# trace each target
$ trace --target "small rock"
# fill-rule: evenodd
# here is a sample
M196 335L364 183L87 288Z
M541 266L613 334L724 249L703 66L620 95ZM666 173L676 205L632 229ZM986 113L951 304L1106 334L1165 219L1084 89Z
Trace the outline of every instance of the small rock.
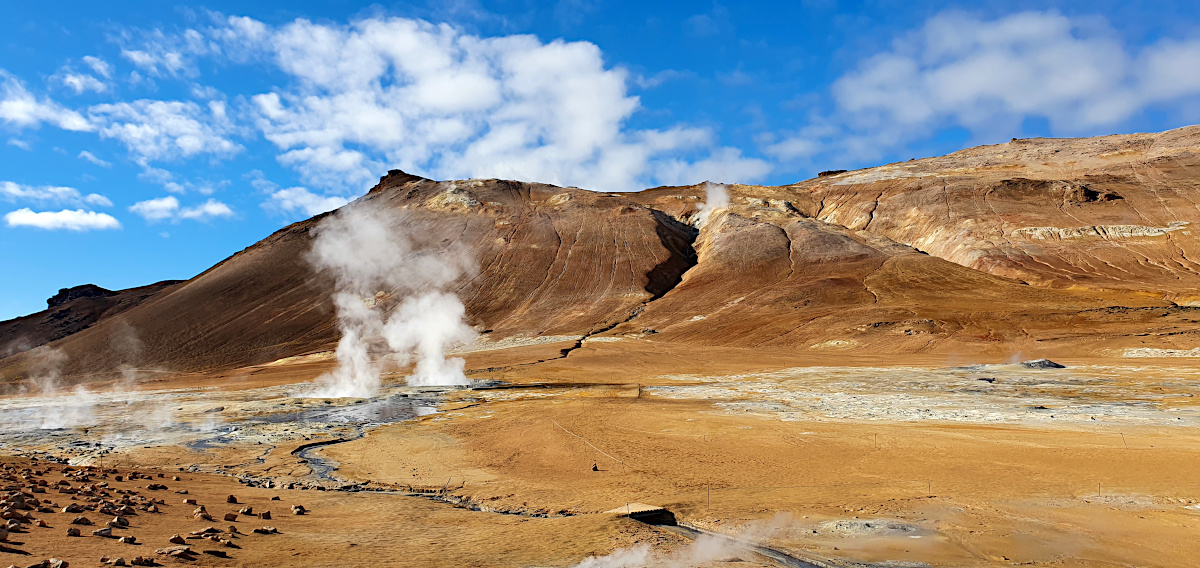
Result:
M292 511L294 515L303 515L307 513L307 510L301 505L292 505Z
M182 536L178 534L174 534L169 540L170 543L175 544L185 544L185 540Z
M8 540L7 539L9 535L9 533L6 529L0 528L0 542L4 542Z
M229 522L236 522L238 515L237 513L226 513L223 518L224 518L224 521Z
M237 498L233 495L229 495L227 498L226 502L229 504L238 504L238 502Z
M274 496L270 499L273 501L279 501L282 499L278 496Z
M77 537L81 536L81 531L77 528L68 528L66 532L67 536L72 537Z
M265 520L271 520L271 512L269 511L263 511L258 515L260 519Z
M173 481L181 481L181 478L178 476L173 476Z
M183 502L184 504L189 505L197 505L197 501L195 499L189 498L185 498Z
M155 552L156 554L176 556L189 554L192 552L190 546L175 546L173 547L169 547L157 549Z
M72 520L70 524L79 525L92 525L93 523L88 518L83 516L79 516Z
M123 536L118 539L119 542L127 544L136 544L136 537L130 535L126 535L128 536Z
M92 535L107 538L112 538L112 527L105 527L98 529L92 531Z
M239 514L246 515L252 515L253 513L253 508L249 506L248 506L241 508L238 512Z
M270 534L278 534L279 532L276 528L268 526L263 526L265 527L253 529L253 532L257 534L269 535Z

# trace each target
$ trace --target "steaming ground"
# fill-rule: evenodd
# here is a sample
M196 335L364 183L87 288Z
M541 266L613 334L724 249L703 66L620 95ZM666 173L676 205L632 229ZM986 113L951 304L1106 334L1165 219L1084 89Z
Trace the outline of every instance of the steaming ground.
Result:
M1198 550L1192 535L1200 523L1200 437L1196 398L1198 371L1160 359L1133 366L1116 361L1070 363L1067 369L1030 369L1016 365L933 366L915 359L902 366L881 365L800 367L775 353L726 351L683 358L639 340L588 342L568 359L553 359L569 338L484 343L462 352L470 385L445 387L408 386L412 368L381 374L378 394L370 399L312 399L306 383L334 368L332 355L313 355L209 377L161 378L160 384L206 384L184 388L96 389L50 396L29 394L0 399L0 452L85 464L132 465L224 475L235 493L240 479L300 499L338 499L336 507L373 512L361 522L386 523L387 514L406 518L405 534L441 534L432 545L479 564L522 566L624 566L773 565L768 559L722 540L692 542L683 536L604 513L631 501L665 506L690 527L749 539L795 556L831 565L950 566L1189 566ZM325 541L347 542L362 531L346 520L288 545L308 560L254 556L275 565L335 565L338 561ZM496 530L525 522L526 553L496 556ZM369 545L384 558L414 558L415 546L381 537ZM453 532L428 507L453 511ZM305 445L339 439L345 442L304 450ZM776 519L771 531L752 529Z

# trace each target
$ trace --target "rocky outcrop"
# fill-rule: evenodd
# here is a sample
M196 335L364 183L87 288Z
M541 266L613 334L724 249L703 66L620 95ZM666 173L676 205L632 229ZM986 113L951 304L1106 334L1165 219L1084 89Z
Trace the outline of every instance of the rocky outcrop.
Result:
M117 293L92 284L85 284L77 287L59 289L58 293L47 300L48 307L53 308L57 307L77 298L107 297Z

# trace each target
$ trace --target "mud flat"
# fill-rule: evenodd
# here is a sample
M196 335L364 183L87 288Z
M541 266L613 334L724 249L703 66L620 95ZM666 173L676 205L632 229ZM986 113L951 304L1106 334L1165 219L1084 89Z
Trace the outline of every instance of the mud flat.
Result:
M475 374L470 387L414 388L391 383L374 399L304 399L304 385L220 388L77 392L57 397L11 397L0 400L6 421L0 432L0 451L55 468L92 466L182 477L190 494L223 507L226 494L301 503L313 513L280 521L270 543L227 550L232 562L298 566L405 559L419 565L602 566L628 556L645 565L725 565L781 565L752 549L759 545L814 565L961 566L1189 566L1200 548L1192 537L1200 523L1200 416L1195 398L1200 370L1161 364L1070 364L1066 369L1031 369L1016 364L778 367L738 373L666 373L613 376L613 361L565 366L570 360ZM668 509L682 526L743 540L750 546L721 548L718 557L694 555L710 541L605 513L630 502L654 503ZM22 550L90 564L97 560L86 542L59 538L61 519L45 514L54 530L30 529ZM138 533L149 549L174 533L203 529L167 481L171 522ZM288 509L255 502L254 508ZM200 563L228 562L204 556Z

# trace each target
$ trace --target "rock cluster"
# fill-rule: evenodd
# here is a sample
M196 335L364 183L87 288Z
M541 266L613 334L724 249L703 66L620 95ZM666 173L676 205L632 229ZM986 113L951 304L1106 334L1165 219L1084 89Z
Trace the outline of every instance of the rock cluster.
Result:
M59 514L72 515L65 532L67 537L82 537L83 533L80 528L96 524L87 514L97 514L112 518L91 532L92 536L113 539L125 544L137 544L135 535L118 535L113 531L130 529L131 525L128 517L137 515L141 512L158 512L158 501L140 495L137 491L113 488L105 479L111 476L116 481L133 480L146 477L135 472L125 476L117 475L116 471L89 467L79 468L67 466L58 471L63 478L52 482L48 478L54 471L48 467L40 468L35 464L27 468L8 464L0 466L0 482L3 486L3 495L0 499L0 516L5 522L0 528L0 541L6 541L12 533L26 532L33 528L53 528L46 520L34 517L34 513L45 515ZM66 566L67 562L52 559L43 561L35 566ZM129 561L118 559L121 565L147 565L139 558ZM52 493L71 502L62 505L54 502L48 494Z

